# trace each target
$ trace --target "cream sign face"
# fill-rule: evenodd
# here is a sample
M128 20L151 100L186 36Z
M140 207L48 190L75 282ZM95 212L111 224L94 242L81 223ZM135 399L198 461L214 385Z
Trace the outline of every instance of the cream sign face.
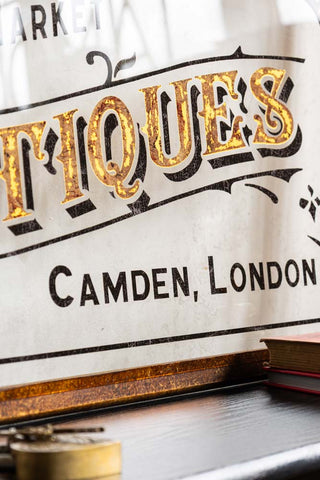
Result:
M266 46L260 31L253 39L241 32L235 42L226 37L221 54L200 55L210 49L205 40L193 58L172 55L159 66L144 65L139 49L129 57L93 47L79 47L75 59L66 53L66 38L89 38L91 28L100 47L106 34L102 25L104 2L72 2L72 9L64 12L62 2L4 9L11 25L11 38L5 29L1 48L12 56L14 50L34 41L24 60L30 64L34 82L19 104L4 104L0 114L1 163L0 178L1 254L1 384L9 385L148 365L261 348L258 341L266 329L281 333L317 330L319 306L316 299L320 272L319 256L320 232L317 228L317 209L320 204L318 153L320 140L315 128L319 101L316 94L319 65L315 45L320 31L309 6L303 6L309 20L299 25L271 24L284 46L278 51L272 42ZM55 66L40 57L41 48L54 48L58 40L62 59ZM94 70L103 81L92 87ZM45 84L54 78L52 93ZM288 41L290 31L298 46ZM39 76L34 81L34 68L38 68ZM184 20L192 23L191 12ZM84 75L75 76L77 67ZM139 18L148 19L145 11Z

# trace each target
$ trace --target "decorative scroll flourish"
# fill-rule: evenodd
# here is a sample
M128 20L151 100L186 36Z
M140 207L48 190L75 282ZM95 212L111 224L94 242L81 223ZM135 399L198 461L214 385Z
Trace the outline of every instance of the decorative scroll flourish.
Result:
M111 85L112 75L113 69L111 61L108 55L102 52L98 51L92 51L87 54L86 58L87 62L89 65L93 65L95 61L95 57L100 57L104 59L106 63L107 67L107 76L105 81L103 85L104 87L108 87Z
M305 58L284 56L266 55L248 55L242 52L240 45L233 54L206 58L187 61L167 67L119 80L112 80L112 65L109 56L102 52L96 51L89 52L87 55L87 61L89 65L93 65L94 61L94 57L99 56L103 58L106 62L108 71L106 81L101 85L84 90L71 93L57 97L29 104L12 107L0 110L0 115L26 110L53 103L84 95L109 87L134 82L141 79L176 70L193 65L197 65L221 61L225 61L235 59L266 59L284 61L290 61L300 63L305 63Z
M314 192L313 188L309 185L308 186L308 190L310 195L310 199L308 200L304 198L301 198L299 203L300 207L304 209L309 205L309 207L308 211L312 218L315 223L316 217L316 213L317 209L320 205L320 200L318 196L314 199Z
M136 56L135 52L130 58L120 60L116 65L114 69L113 68L112 63L109 56L103 52L97 51L92 51L87 54L86 58L88 65L93 65L96 57L100 57L104 59L106 63L107 67L107 76L103 86L107 87L111 86L112 82L112 77L116 78L117 74L122 70L127 69L131 67L135 64L136 60Z
M320 197L315 195L314 190L309 184L307 187L309 194L309 199L307 199L303 197L301 197L299 201L299 205L301 208L306 210L310 215L314 223L316 222L317 211L320 205ZM310 235L308 235L308 239L309 238L315 243L319 246L320 246L320 240Z
M58 243L99 230L128 219L136 215L150 211L163 206L198 194L207 191L222 191L231 194L233 184L250 179L270 176L284 181L289 183L292 177L303 169L297 168L293 169L287 169L273 170L256 173L232 178L215 183L209 184L202 187L185 192L165 199L155 203L146 205L149 201L149 197L145 191L142 198L130 205L130 212L121 216L110 219L95 225L60 236L13 251L0 254L0 260L6 258L23 254L33 250L46 247L50 245Z
M114 71L114 78L116 78L119 71L130 68L135 65L136 59L136 54L134 53L130 58L124 59L119 61L116 65Z
M279 200L277 196L272 192L268 189L259 185L248 183L246 183L245 186L248 186L256 189L260 191L269 197L273 203L277 204Z

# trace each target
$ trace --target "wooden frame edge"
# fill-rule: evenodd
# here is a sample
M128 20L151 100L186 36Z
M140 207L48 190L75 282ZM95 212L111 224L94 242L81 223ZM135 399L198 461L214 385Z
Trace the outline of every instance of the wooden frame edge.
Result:
M106 406L116 405L180 393L208 388L215 384L240 382L253 378L263 377L262 363L268 360L268 350L257 350L249 352L243 352L232 354L144 367L122 371L83 376L7 388L0 390L0 423L7 424L16 421L31 419L88 409L94 409Z

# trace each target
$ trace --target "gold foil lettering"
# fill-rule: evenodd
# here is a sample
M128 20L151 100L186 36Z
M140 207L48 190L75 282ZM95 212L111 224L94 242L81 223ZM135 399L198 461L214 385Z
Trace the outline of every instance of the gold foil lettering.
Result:
M230 97L236 100L238 96L234 89L234 85L237 74L237 70L228 72L209 74L196 77L200 80L202 85L203 110L198 114L204 118L207 148L203 155L211 155L215 153L227 151L245 147L245 144L242 138L239 124L244 119L240 116L235 117L232 128L231 137L227 142L223 143L220 142L218 131L218 122L217 117L228 118L226 104L225 102L220 105L216 104L214 88L214 83L217 82L224 83L227 87Z
M127 187L123 184L129 174L134 161L135 153L135 133L133 120L129 111L124 103L117 97L110 96L103 99L97 104L93 111L89 122L88 133L88 148L89 158L94 172L98 179L107 186L114 187L117 194L120 198L125 199L131 198L135 194L139 188L140 183L137 179L132 186ZM101 142L101 123L104 116L110 109L117 113L120 123L122 138L122 154L123 156L121 166L110 160L105 167L102 151Z
M282 144L289 140L293 132L293 119L291 114L287 107L281 102L275 98L279 91L283 79L286 73L285 69L283 70L266 67L257 70L251 77L250 85L252 92L256 99L266 107L265 120L267 128L274 131L281 125L281 130L279 134L275 134L272 136L266 132L263 121L260 115L255 115L254 118L258 125L253 143L272 144ZM262 80L266 77L272 77L273 83L272 88L270 93L267 93L262 84Z
M139 90L145 94L146 125L141 130L148 135L150 154L151 158L155 164L161 167L172 167L177 165L184 161L190 154L192 146L189 108L188 103L188 97L187 84L191 79L180 80L169 84L174 86L175 90L177 115L180 144L180 149L178 153L175 157L170 158L164 155L162 147L160 120L158 98L158 94L159 85Z
M63 164L65 191L65 198L61 203L63 204L84 196L80 189L79 184L78 169L76 155L73 120L74 114L79 110L75 109L53 117L58 120L60 124L61 148L60 154L55 158Z
M0 173L0 178L5 181L6 186L8 209L8 214L3 220L5 221L29 215L24 209L19 156L19 146L18 137L20 133L26 134L31 140L36 158L40 160L44 159L44 154L40 150L40 142L46 123L46 121L27 124L0 129L0 134L3 144L3 167Z

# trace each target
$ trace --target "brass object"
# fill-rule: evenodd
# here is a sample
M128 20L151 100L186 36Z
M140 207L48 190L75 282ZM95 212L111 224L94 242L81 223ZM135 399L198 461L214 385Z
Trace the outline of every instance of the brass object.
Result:
M32 427L19 430L11 429L0 432L0 436L8 437L7 449L2 449L8 463L11 458L7 455L11 454L16 468L16 480L50 480L111 479L110 475L114 476L121 472L121 443L108 440L97 440L79 434L86 433L94 433L104 431L100 428L90 429L54 429L51 424L43 427Z

